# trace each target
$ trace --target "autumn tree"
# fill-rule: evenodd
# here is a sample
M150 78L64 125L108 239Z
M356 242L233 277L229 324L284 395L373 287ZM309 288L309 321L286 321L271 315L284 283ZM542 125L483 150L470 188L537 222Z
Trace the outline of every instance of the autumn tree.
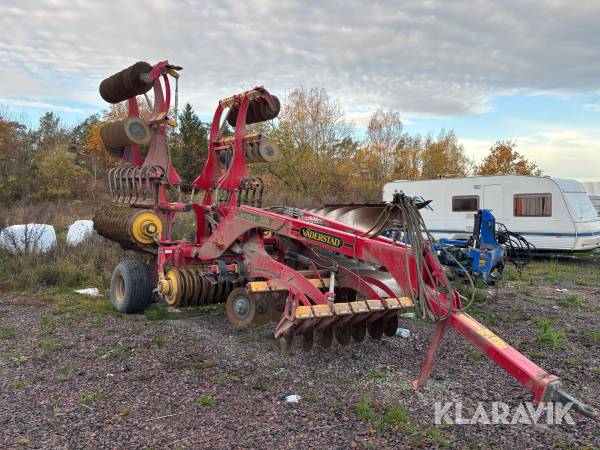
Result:
M515 150L517 146L516 142L509 140L498 140L490 149L488 154L477 168L476 173L483 176L492 175L526 175L541 176L542 172L536 163L528 160Z
M459 177L466 176L469 172L470 167L472 163L466 154L463 146L459 143L454 131L448 131L442 130L436 139L431 136L427 137L423 147L421 177L424 179L433 179L440 176L455 177Z
M331 98L323 88L298 88L290 93L283 103L277 122L273 122L268 130L270 136L282 150L283 158L262 168L265 173L269 175L275 186L288 202L322 202L332 194L332 183L335 178L335 166L349 156L348 152L354 148L352 137L352 128L344 119L344 113L338 101Z

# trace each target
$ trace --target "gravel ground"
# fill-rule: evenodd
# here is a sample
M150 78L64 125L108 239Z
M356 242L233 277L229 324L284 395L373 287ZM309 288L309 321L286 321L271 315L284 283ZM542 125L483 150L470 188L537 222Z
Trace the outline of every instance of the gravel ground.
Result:
M157 320L163 311L154 307L152 316L117 316L109 312L106 299L90 300L63 294L21 295L0 285L0 447L9 448L373 448L457 447L530 448L600 446L600 424L577 416L575 425L545 426L515 425L491 425L433 426L434 402L462 401L468 417L479 401L504 401L512 407L531 399L530 393L451 330L446 337L429 384L414 392L408 382L417 375L433 325L413 320L402 323L412 331L409 338L396 337L305 353L298 350L288 357L280 355L271 325L238 330L227 322L221 308L182 313L180 319ZM473 312L499 334L546 369L559 376L570 393L596 407L600 407L600 307L599 288L572 284L507 282ZM563 330L569 346L555 350L535 341L540 317L552 319L554 328ZM291 393L301 395L299 403L287 403L284 398ZM577 295L575 306L564 303L566 295ZM556 287L567 288L569 293L555 291Z

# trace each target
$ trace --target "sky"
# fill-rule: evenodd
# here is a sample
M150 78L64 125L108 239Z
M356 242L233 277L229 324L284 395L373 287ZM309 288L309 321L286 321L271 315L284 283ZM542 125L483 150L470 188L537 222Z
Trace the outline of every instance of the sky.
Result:
M166 59L184 68L180 82L180 103L189 101L204 120L209 120L219 99L260 84L282 98L296 87L322 87L339 100L347 116L362 131L377 108L399 112L409 133L436 134L442 129L454 130L470 156L480 160L497 139L515 139L520 153L537 162L547 175L600 181L600 27L596 24L600 15L599 1L458 1L409 0L393 1L175 0L168 1L90 0L0 0L2 11L0 18L0 109L32 125L47 110L57 112L68 125L107 107L97 92L101 80L141 59L153 63Z

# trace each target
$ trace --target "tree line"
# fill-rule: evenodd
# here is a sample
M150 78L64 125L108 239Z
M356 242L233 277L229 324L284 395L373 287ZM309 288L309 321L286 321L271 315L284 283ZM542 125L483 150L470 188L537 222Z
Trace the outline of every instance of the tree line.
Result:
M268 135L282 150L284 158L271 164L253 164L250 172L266 180L268 204L283 203L302 206L327 202L343 202L380 201L383 184L393 179L424 179L465 176L470 174L489 175L501 174L542 175L537 165L516 152L516 142L501 139L491 147L487 156L478 163L467 156L455 133L451 130L423 136L406 132L398 112L378 110L371 117L364 136L346 119L339 101L320 88L297 88L284 99L279 117L275 121L249 126ZM73 127L66 127L55 113L49 112L42 116L37 127L28 127L0 113L0 203L24 200L36 202L63 199L100 200L106 193L107 173L118 162L106 152L100 137L100 129L106 123L127 117L126 104L121 103L104 112L91 115ZM188 102L179 115L177 127L167 136L172 162L183 180L184 190L201 171L207 156L210 124L200 120Z

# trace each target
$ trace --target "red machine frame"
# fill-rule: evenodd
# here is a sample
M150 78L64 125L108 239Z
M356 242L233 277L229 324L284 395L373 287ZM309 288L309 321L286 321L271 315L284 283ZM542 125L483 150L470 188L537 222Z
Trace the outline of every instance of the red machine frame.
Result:
M443 270L428 248L424 250L426 268L421 275L426 282L425 291L419 291L417 280L417 266L411 247L382 237L367 238L359 229L304 210L299 218L239 203L242 182L249 177L243 148L246 135L246 117L250 103L258 99L272 106L272 97L266 89L258 87L220 101L214 114L210 131L208 159L202 172L193 183L193 187L205 193L202 203L168 202L167 185L179 185L180 179L170 161L165 142L168 110L171 102L168 62L164 61L153 67L151 74L154 80L154 109L148 121L156 129L146 159L142 160L139 147L133 146L124 154L123 161L137 167L160 166L166 169L167 178L158 184L158 201L154 206L155 211L161 213L166 225L156 250L156 269L159 280L164 280L165 267L179 267L191 265L205 265L215 272L243 270L249 280L266 280L269 287L288 290L285 310L274 334L279 337L294 327L302 329L303 324L296 319L298 307L324 305L333 311L335 306L329 293L321 291L310 282L305 271L296 270L284 263L285 250L293 249L317 259L310 247L320 247L354 259L382 266L391 274L405 294L423 299L436 316L448 316L438 322L419 375L413 382L415 389L423 385L431 372L435 358L447 329L452 327L531 391L536 401L572 402L578 411L590 417L598 418L598 412L574 399L560 389L558 378L549 374L464 311L461 306L461 298L455 290L444 294L436 291L445 281ZM370 299L379 300L384 307L389 300L396 297L388 287L366 277L362 277L342 267L342 275L336 279L340 286L351 288ZM233 158L225 170L221 168L219 153L229 147L222 145L221 122L225 108L238 108L233 143ZM194 210L197 225L195 242L172 240L172 223L176 212ZM314 321L315 330L353 320L350 314ZM139 117L139 109L135 97L129 100L129 115ZM276 256L268 253L265 246L275 244L281 250ZM217 217L217 224L211 228L206 218L209 214ZM384 309L380 314L374 314L372 320L391 312ZM387 297L379 295L373 284L385 292ZM312 275L322 276L316 268ZM230 251L235 244L238 251Z

